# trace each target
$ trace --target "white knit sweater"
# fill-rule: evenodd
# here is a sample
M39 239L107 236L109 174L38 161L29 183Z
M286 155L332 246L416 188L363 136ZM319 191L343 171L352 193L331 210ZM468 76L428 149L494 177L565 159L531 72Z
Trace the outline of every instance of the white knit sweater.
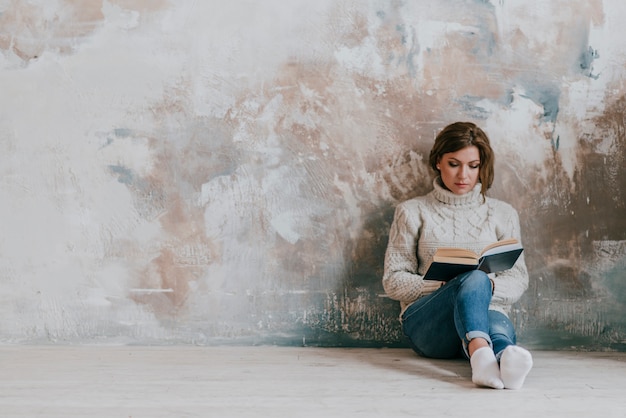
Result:
M433 183L435 189L428 194L403 202L397 206L390 230L389 240L384 263L383 285L387 295L401 303L402 312L415 300L436 290L441 286L441 282L422 279L423 275L437 247L460 247L469 249L478 253L486 246L500 239L515 238L521 241L518 213L511 205L496 199L487 197L485 201L480 192L482 186L478 183L473 190L463 195L457 195L443 188L438 177ZM528 273L522 254L512 269L490 276L494 279L495 289L490 308L508 314L512 304L519 300L528 287Z

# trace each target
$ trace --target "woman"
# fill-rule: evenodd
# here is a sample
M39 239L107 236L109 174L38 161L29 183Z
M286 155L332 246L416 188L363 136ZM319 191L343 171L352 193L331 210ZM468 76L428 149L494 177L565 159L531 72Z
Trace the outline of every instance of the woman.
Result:
M403 202L396 208L385 257L383 285L387 295L401 303L401 320L403 331L413 349L421 356L433 358L452 358L464 356L470 360L473 382L481 387L516 389L521 388L532 366L532 356L528 351L516 345L515 329L507 314L529 286L527 270L522 255L511 269L489 276L480 270L462 274L449 281L424 280L423 276L436 249L440 247L463 247L479 253L485 246L501 239L515 238L521 242L518 214L510 204L485 196L494 179L494 156L487 134L473 123L458 122L445 127L437 136L429 158L430 165L438 174L433 183L434 189L428 194Z

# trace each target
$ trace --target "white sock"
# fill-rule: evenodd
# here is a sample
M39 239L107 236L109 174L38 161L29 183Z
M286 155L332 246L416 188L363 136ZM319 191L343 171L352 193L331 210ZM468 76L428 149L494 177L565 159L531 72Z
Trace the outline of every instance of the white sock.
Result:
M532 368L533 362L530 352L520 346L510 345L503 352L500 361L501 377L505 388L510 389L519 389L522 387L526 377Z
M489 347L482 347L474 351L470 359L470 362L472 370L472 380L476 385L490 387L496 389L504 389L504 384L500 376L500 370L493 350Z

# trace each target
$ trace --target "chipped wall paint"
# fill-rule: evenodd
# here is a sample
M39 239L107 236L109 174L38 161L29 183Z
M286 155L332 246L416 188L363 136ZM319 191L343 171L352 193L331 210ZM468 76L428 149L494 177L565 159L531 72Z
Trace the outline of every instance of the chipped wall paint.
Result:
M0 285L0 343L263 343L339 345L401 345L397 303L385 297L380 282L389 225L397 202L428 191L432 180L425 161L436 131L454 120L474 120L490 133L497 155L497 176L491 195L511 202L520 212L531 280L530 289L513 314L521 341L531 347L624 350L626 337L625 113L626 7L621 0L491 1L282 1L182 2L126 0L0 2Z

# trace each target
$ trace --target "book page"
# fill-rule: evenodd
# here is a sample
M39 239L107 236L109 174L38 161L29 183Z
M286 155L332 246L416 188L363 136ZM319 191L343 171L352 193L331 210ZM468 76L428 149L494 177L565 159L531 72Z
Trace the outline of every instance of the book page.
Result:
M506 252L522 248L520 244L516 242L515 243L511 243L494 247L493 247L482 253L482 257Z
M476 260L479 258L479 255L470 250L460 248L442 247L437 249L435 253L435 257L459 257L470 258Z
M477 265L477 259L473 257L455 257L441 256L435 255L433 258L433 262L446 263L456 264L473 265Z
M499 247L506 246L508 246L516 244L515 248L519 248L519 244L517 240L518 239L512 238L508 239L504 239L493 243L487 246L482 250L481 255L487 255L487 253L491 254L501 252L507 250L501 250L491 251L489 250L495 249Z

